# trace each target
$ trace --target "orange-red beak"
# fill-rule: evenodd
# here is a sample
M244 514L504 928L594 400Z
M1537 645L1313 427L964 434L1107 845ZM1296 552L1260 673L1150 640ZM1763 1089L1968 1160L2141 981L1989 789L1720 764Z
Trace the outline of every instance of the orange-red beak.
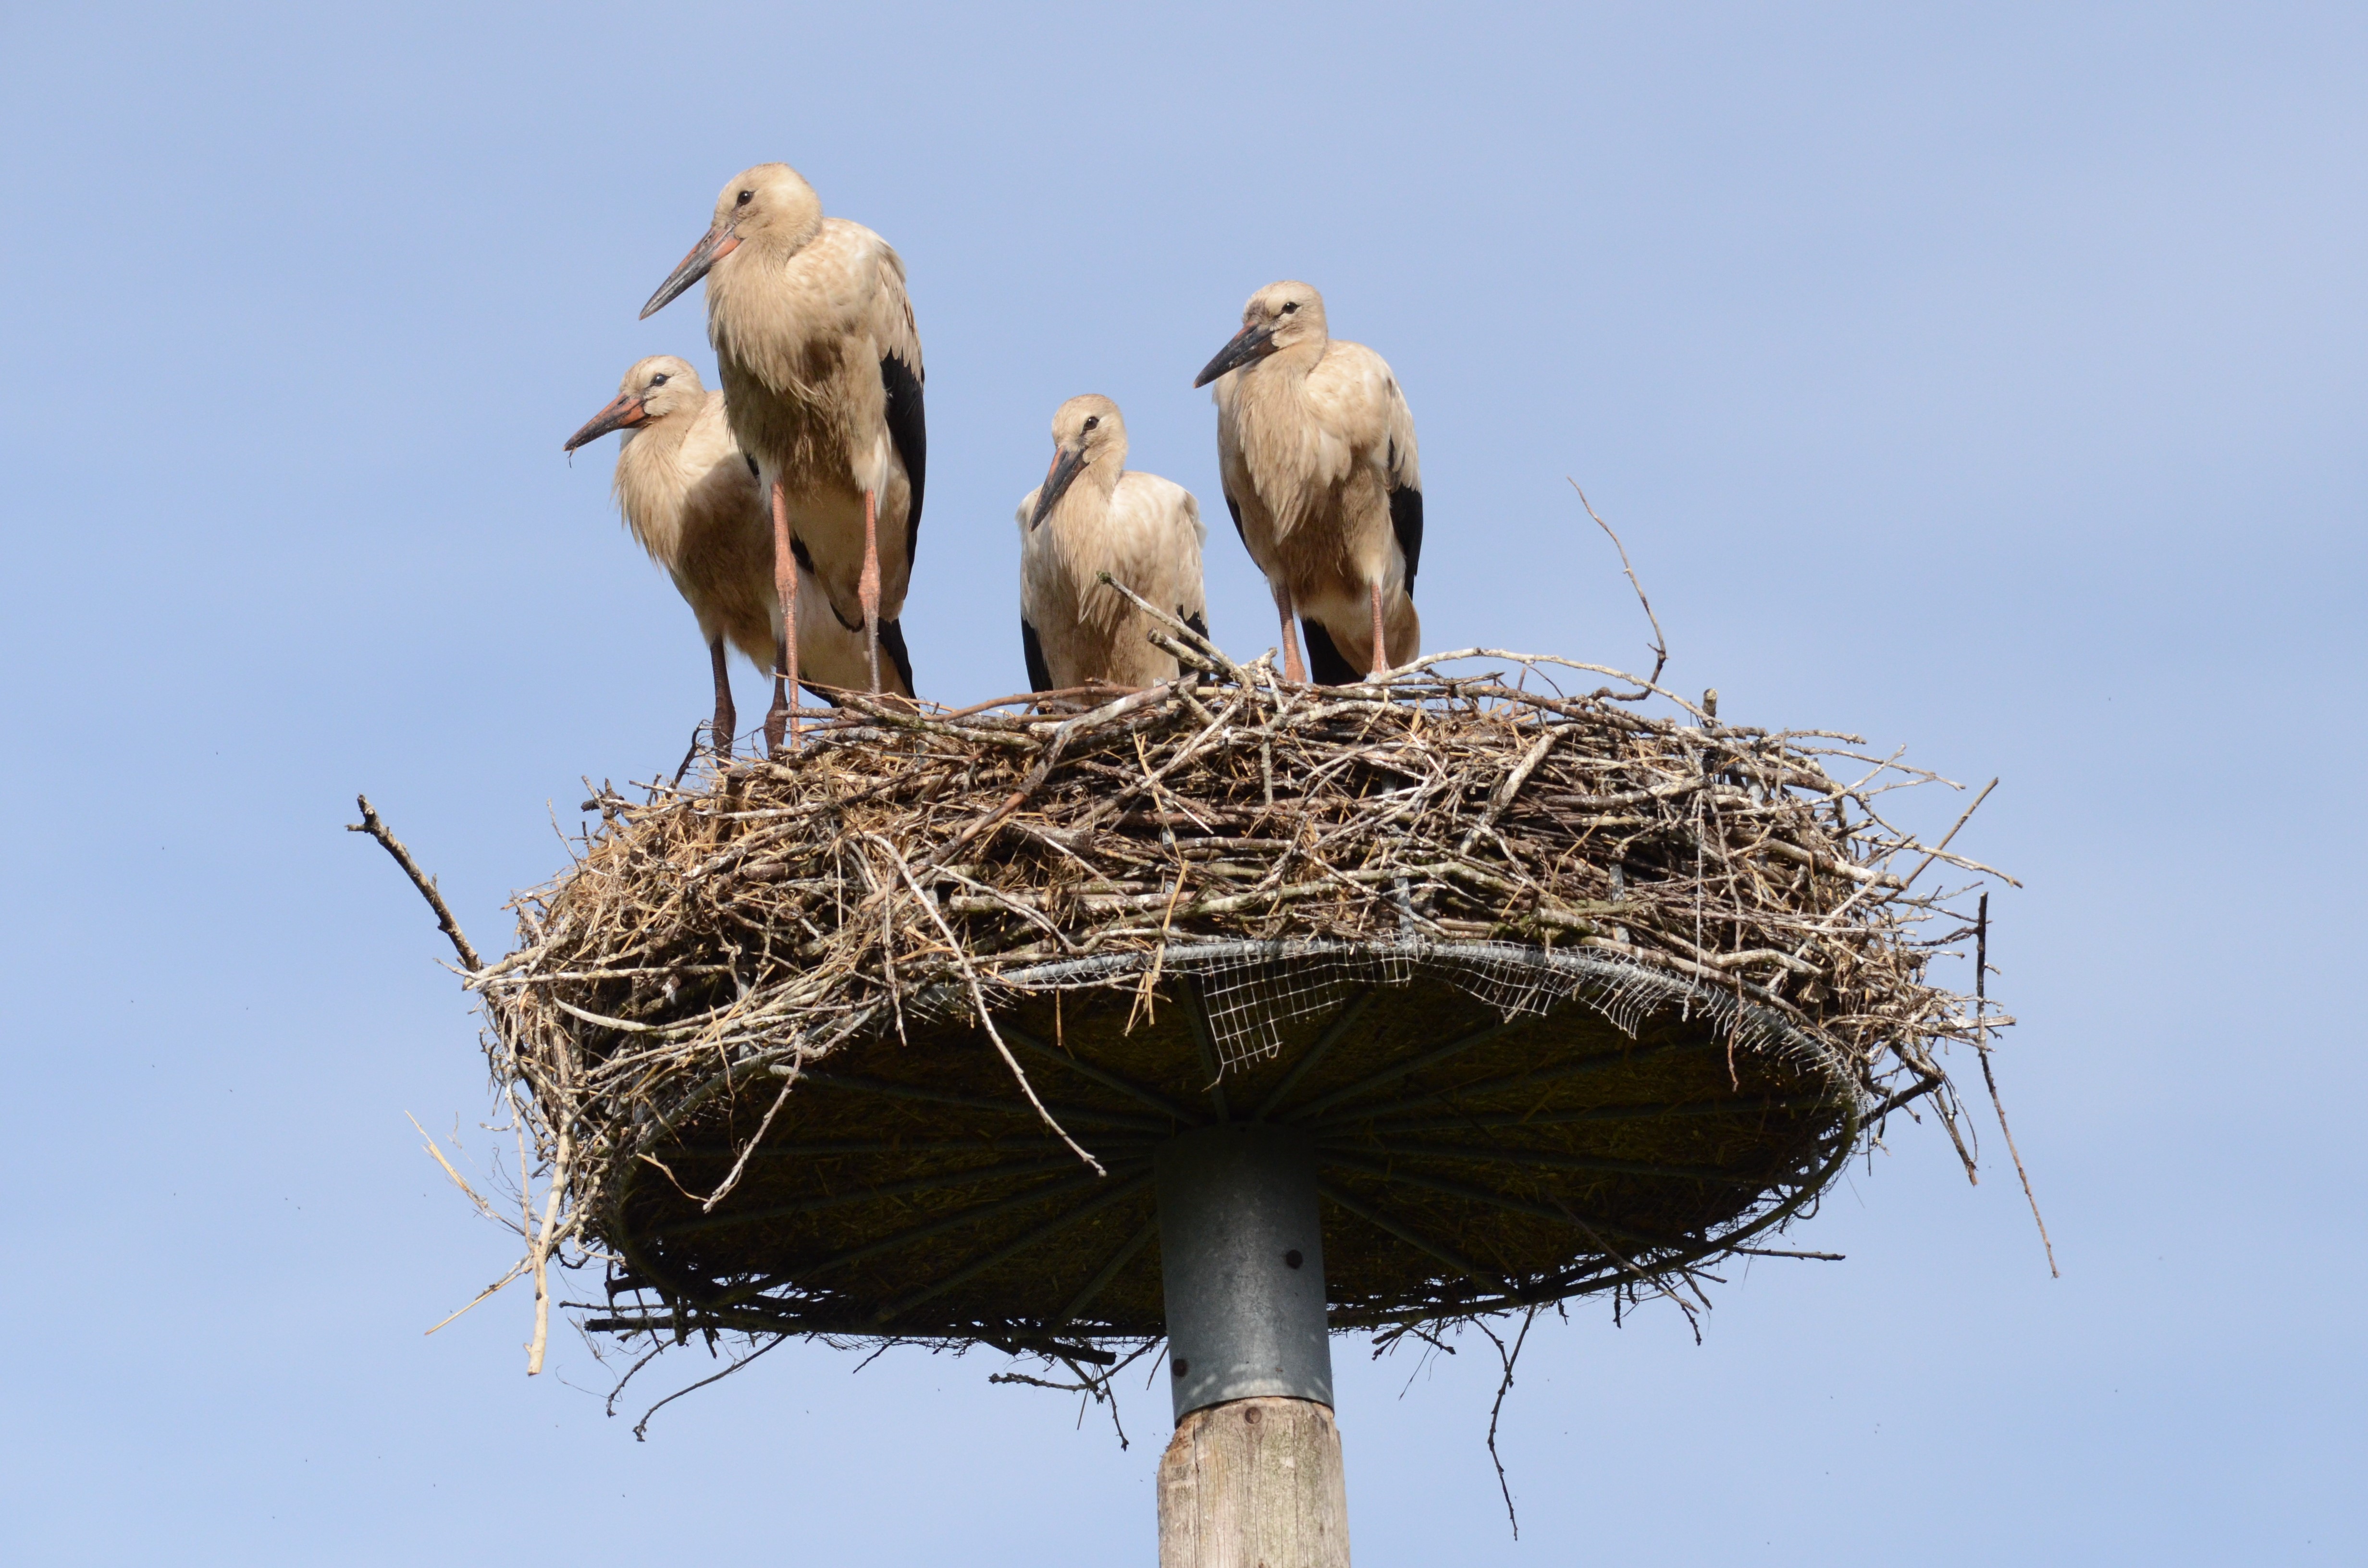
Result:
M568 453L602 436L616 430L636 426L646 422L647 416L643 400L636 394L621 393L568 438L563 449Z

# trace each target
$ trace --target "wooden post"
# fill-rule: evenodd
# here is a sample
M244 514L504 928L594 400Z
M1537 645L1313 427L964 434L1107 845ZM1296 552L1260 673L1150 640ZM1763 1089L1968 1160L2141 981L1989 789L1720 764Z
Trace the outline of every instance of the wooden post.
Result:
M1303 1130L1220 1120L1171 1140L1156 1157L1169 1369L1177 1426L1157 1473L1160 1568L1348 1568L1349 1558L1341 1447L1334 1417L1318 1192L1313 1141Z
M1159 1568L1349 1568L1345 1483L1338 1431L1330 1407L1311 1400L1269 1396L1240 1399L1195 1410L1180 1419L1158 1470Z

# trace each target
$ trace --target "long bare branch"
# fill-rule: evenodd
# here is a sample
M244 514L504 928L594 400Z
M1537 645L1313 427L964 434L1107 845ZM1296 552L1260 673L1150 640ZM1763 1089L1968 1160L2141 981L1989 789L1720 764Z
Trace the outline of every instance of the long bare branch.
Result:
M484 967L432 878L424 871L407 847L390 831L365 795L357 795L358 804L363 815L363 823L347 825L348 831L365 833L376 839L396 861L434 912L440 928L452 944L464 968L474 973Z

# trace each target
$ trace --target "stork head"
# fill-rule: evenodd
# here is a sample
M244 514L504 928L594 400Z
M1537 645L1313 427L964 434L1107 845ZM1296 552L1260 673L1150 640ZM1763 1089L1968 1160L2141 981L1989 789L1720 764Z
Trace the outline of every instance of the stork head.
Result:
M1029 523L1030 530L1043 522L1082 471L1092 470L1095 480L1106 490L1114 489L1128 450L1122 416L1113 401L1095 393L1068 399L1057 411L1051 426L1055 452Z
M1242 328L1200 373L1193 383L1196 388L1212 382L1221 376L1283 350L1310 343L1319 348L1328 340L1322 296L1311 286L1292 279L1272 283L1253 295L1244 309Z
M695 369L678 357L664 355L643 358L630 369L622 380L619 395L575 433L563 448L568 453L613 430L632 430L677 413L695 409L704 398L704 390Z
M819 231L824 217L818 196L802 176L784 163L767 163L751 167L729 181L719 195L711 228L648 301L640 314L646 319L706 276L712 267L745 243L753 243L784 256L795 252Z

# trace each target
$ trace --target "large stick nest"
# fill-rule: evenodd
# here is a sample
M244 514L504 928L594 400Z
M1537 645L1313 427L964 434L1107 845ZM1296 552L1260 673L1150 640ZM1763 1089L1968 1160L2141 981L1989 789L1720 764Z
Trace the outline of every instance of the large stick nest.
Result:
M469 978L484 995L495 1074L522 1108L553 1194L529 1262L609 1260L606 1329L844 1334L1059 1349L1156 1335L1158 1274L1149 1237L1148 1151L1204 1093L1283 1099L1313 1040L1360 985L1444 973L1453 982L1385 1010L1365 1059L1344 1049L1326 1106L1406 1071L1384 1061L1395 1026L1408 1052L1468 1028L1455 987L1508 1020L1577 998L1585 1027L1471 1033L1474 1093L1602 1063L1600 1100L1558 1120L1630 1127L1628 1144L1539 1143L1522 1157L1607 1185L1495 1199L1516 1228L1571 1216L1546 1240L1487 1231L1486 1195L1372 1141L1347 1170L1416 1171L1437 1223L1370 1212L1373 1191L1326 1190L1344 1212L1373 1221L1370 1267L1326 1232L1337 1324L1394 1328L1665 1278L1798 1211L1894 1108L1928 1096L1958 1138L1953 1096L1934 1052L1952 1041L1983 1048L2001 1019L1927 978L1931 957L1971 935L1928 869L1977 867L1890 824L1885 793L1934 780L1839 734L1737 727L1652 687L1563 696L1545 675L1598 667L1485 651L1434 656L1383 681L1334 689L1281 686L1270 667L1176 643L1188 675L1148 691L917 713L856 697L785 757L595 799L603 819L569 870L518 902L521 946ZM1076 1187L1065 1252L1028 1257L1027 1196ZM1015 1308L997 1278L1042 1279L1064 1311ZM1447 1108L1457 1085L1417 1074L1398 1086ZM896 1279L865 1273L892 1242L911 1256ZM1016 1216L965 1235L956 1207ZM1212 999L1226 975L1255 981L1230 1010ZM1747 1126L1710 1122L1714 1099L1753 1114ZM1626 1189L1654 1169L1691 1182ZM1307 1124L1344 1139L1337 1110ZM1183 1078L1153 1062L1172 1042Z

